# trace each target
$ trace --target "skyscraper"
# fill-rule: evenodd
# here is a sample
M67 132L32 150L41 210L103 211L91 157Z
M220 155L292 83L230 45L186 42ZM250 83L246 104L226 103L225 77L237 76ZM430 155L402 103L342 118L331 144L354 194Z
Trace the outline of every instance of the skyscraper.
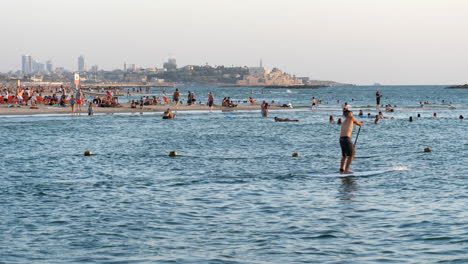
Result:
M25 74L31 74L32 72L32 57L28 55L22 55L22 73Z
M27 57L26 55L22 55L22 73L25 74L26 74L27 62Z
M27 58L27 74L31 74L32 72L32 63L33 59L32 56L28 55Z
M83 55L82 54L79 58L78 56L78 70L79 72L83 72L86 71L85 64L85 59Z
M46 63L46 68L48 72L52 72L54 71L52 61L50 60L49 59Z

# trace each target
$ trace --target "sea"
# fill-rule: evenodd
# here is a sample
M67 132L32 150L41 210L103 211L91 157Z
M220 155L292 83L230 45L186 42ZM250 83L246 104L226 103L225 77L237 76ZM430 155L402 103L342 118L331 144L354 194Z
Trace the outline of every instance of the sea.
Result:
M468 118L468 89L447 89L443 86L367 86L327 87L316 89L269 89L242 87L222 87L180 86L183 96L189 91L195 92L197 99L206 103L209 91L213 91L218 104L226 96L241 104L250 97L273 104L291 104L294 108L287 110L271 110L269 118L261 117L260 111L178 111L176 120L162 120L161 113L99 114L91 117L66 115L0 116L1 153L0 166L0 263L227 263L231 264L304 263L468 263L468 120L459 119L460 114ZM375 124L372 118L357 118L364 122L356 142L356 157L351 168L357 175L344 176L337 174L341 156L339 141L340 126L329 122L329 115L342 119L342 106L346 101L353 111L376 114L375 94L378 89L382 91L382 104L391 104L396 111L383 113L387 118ZM301 120L297 122L280 123L272 121L274 116ZM312 96L323 101L315 110L310 107ZM163 96L163 90L153 88L150 95ZM176 151L180 156L170 157L170 151ZM92 151L93 156L84 156L84 151ZM138 95L119 100L139 99ZM168 94L173 92L173 88L166 88ZM353 140L358 136L355 128Z

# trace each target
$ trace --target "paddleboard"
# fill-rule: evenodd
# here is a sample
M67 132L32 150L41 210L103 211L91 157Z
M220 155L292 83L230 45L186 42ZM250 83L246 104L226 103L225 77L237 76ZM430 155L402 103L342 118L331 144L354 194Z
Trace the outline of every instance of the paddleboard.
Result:
M408 169L396 168L391 168L393 169L381 170L369 171L355 172L352 174L342 174L338 173L326 174L308 174L308 176L315 177L351 177L349 176L355 177L372 176L382 174L393 171L399 171L406 170Z

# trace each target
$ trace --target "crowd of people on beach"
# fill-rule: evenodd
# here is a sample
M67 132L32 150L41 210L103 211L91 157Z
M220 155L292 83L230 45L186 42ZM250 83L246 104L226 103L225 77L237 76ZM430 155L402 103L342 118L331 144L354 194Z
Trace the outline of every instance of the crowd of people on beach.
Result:
M90 114L95 107L106 107L110 108L123 107L117 95L121 95L117 87L96 87L96 91L103 94L95 95L80 88L76 89L76 87L60 85L61 86L1 87L0 94L0 103L6 104L10 107L27 106L34 109L40 105L44 105L52 107L71 107L72 114L79 114L82 110L82 106L89 106L93 109L87 109ZM169 105L174 105L177 111L179 105L185 104L182 100L180 90L176 88L170 99L166 95L166 89L160 89L165 95L160 97L156 96L141 96L139 100L130 100L128 103L130 108L142 110L146 106ZM360 109L358 116L360 118L373 118L376 125L381 119L394 119L384 115L382 109L386 112L393 113L398 106L390 104L381 105L382 91L377 91L375 96L376 100L376 108L379 112L377 114L365 113ZM207 101L204 104L200 99L198 104L196 94L192 91L188 91L186 101L187 106L197 105L207 105L212 112L215 102L213 93L209 92ZM238 99L234 100L229 97L223 97L220 107L231 108L237 107L241 103L253 105L257 105L257 100L250 96L245 100ZM271 105L265 100L260 105L261 116L268 117ZM311 107L314 111L325 101L314 96L311 98ZM132 92L151 92L151 88L136 87L138 88L132 88ZM348 111L351 109L347 101L342 106L342 111ZM428 100L418 102L422 106L432 103ZM329 122L334 124L335 120L333 115L330 115ZM340 124L344 121L339 117L336 123ZM282 107L292 107L292 104L283 104ZM274 121L282 122L282 118L277 117ZM432 117L436 118L438 113L434 113ZM127 95L130 95L130 89L127 89ZM442 99L442 104L449 103ZM465 119L461 114L458 119ZM413 122L413 116L408 119ZM336 102L340 105L340 99ZM272 100L271 104L276 103Z

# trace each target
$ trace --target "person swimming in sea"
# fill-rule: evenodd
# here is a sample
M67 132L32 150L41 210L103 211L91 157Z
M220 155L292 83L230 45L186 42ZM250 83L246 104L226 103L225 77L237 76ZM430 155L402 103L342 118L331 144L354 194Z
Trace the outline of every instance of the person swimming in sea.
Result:
M285 118L285 119L277 117L274 117L275 122L298 122L300 121L295 119L291 119Z
M334 123L335 121L334 120L334 116L332 115L330 115L329 119L329 123Z
M173 114L170 108L166 108L168 109L163 113L163 117L161 118L166 119L175 119L176 117L177 116Z

